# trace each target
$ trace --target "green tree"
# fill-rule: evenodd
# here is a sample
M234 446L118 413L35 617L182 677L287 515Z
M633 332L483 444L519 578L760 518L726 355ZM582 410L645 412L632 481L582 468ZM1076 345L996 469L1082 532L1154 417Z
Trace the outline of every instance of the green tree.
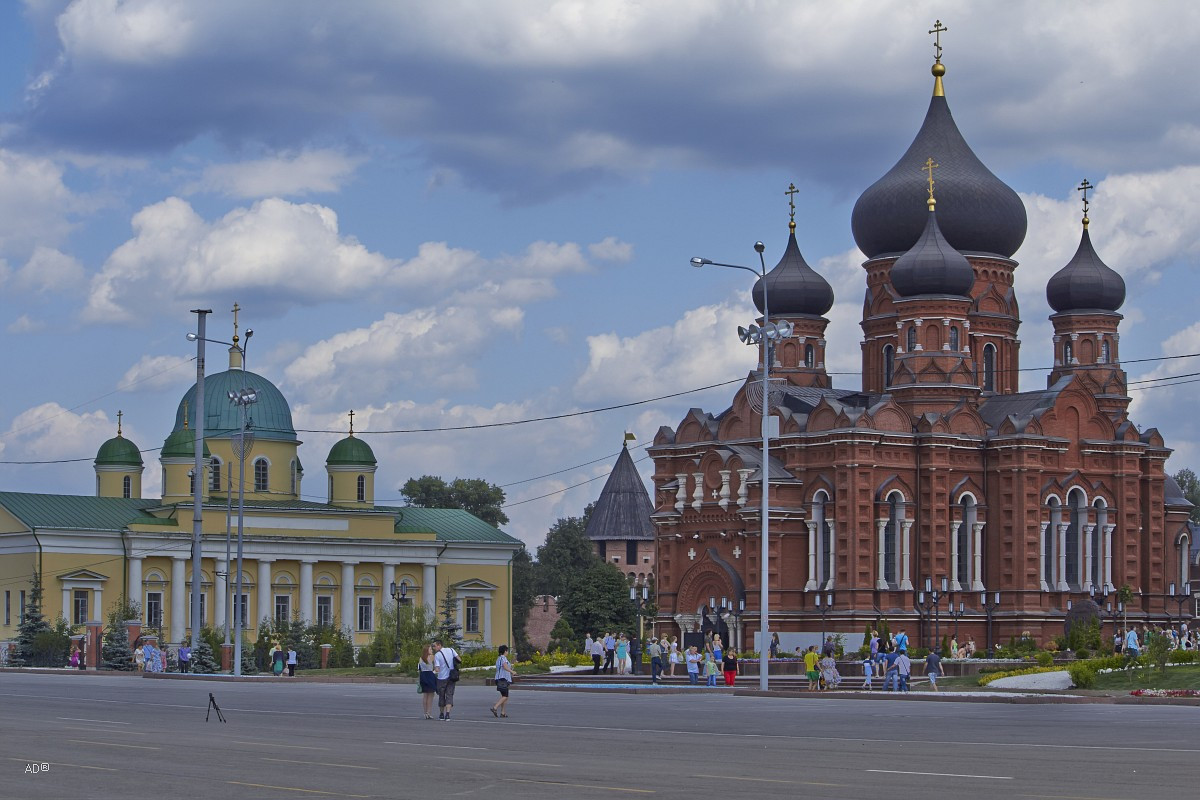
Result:
M530 611L536 598L535 573L533 560L524 544L513 554L511 587L512 599L512 627L514 640L511 644L518 653L532 652L526 632Z
M16 666L41 666L38 644L39 639L44 639L44 635L51 632L51 627L46 620L42 610L43 594L40 571L34 570L31 590L27 596L23 617L18 627L18 634L14 649L10 656L10 663Z
M457 621L457 602L450 586L447 586L440 604L441 618L438 627L438 638L446 645L452 647L456 650L460 650L462 645L461 626Z
M136 669L133 657L133 648L136 644L129 641L127 628L125 623L129 620L140 619L141 613L139 604L122 596L117 601L107 615L101 652L102 665L106 668L119 671L132 671Z
M1123 610L1123 628L1128 633L1128 611L1134 597L1132 588L1127 582L1118 588L1116 594L1117 599Z
M600 562L573 578L559 596L558 608L573 630L584 631L618 630L636 633L634 608L629 599L629 586L625 576L613 564Z
M417 479L411 478L399 489L406 505L425 508L460 509L466 510L493 526L507 524L509 519L502 509L506 498L504 490L481 479L470 479L456 478L448 484L441 477L425 475Z
M1190 467L1181 470L1172 476L1182 489L1184 496L1194 505L1189 515L1192 522L1200 522L1200 477Z
M547 652L561 651L566 652L578 652L580 646L576 639L575 633L566 618L560 618L554 625L550 634L550 638L547 648Z
M536 594L560 596L571 578L580 575L601 561L595 554L592 542L585 536L586 526L595 505L589 503L581 517L560 518L552 525L543 544L537 549L537 563L535 568Z
M190 664L191 672L199 674L216 674L219 670L220 666L215 657L211 644L206 638L202 637L197 648L193 653Z

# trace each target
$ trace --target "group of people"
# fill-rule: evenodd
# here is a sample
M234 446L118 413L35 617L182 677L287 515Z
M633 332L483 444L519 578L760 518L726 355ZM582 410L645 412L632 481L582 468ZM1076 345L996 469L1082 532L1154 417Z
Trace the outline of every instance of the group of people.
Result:
M133 653L134 663L137 670L152 673L165 672L167 668L168 654L166 650L158 648L155 644L147 641L138 646L135 642ZM182 668L183 660L181 659L180 663Z
M285 652L280 643L276 643L271 654L272 667L271 670L276 677L281 677L285 674L289 677L294 677L297 665L298 659L296 650L289 645L289 649Z
M435 640L430 644L425 646L418 662L418 691L422 695L424 719L431 720L433 704L436 696L440 721L450 721L454 702L455 687L459 680L462 661L459 653L452 647L445 646L441 640ZM514 666L509 658L509 647L502 644L498 649L498 657L495 664L494 683L500 696L489 709L495 718L506 718L511 684L515 678Z
M832 636L826 638L818 654L816 645L812 645L803 653L806 675L809 681L809 691L835 689L840 685L842 678L838 670L835 656L837 645Z
M1200 632L1192 632L1185 623L1178 629L1167 627L1132 626L1127 630L1118 630L1114 636L1114 649L1117 654L1123 654L1131 658L1137 658L1154 637L1166 637L1172 650L1193 650L1200 646Z
M593 674L608 673L627 674L633 672L632 657L632 641L623 633L619 634L608 632L593 638L591 632L587 632L584 644L584 653L592 658L593 664Z

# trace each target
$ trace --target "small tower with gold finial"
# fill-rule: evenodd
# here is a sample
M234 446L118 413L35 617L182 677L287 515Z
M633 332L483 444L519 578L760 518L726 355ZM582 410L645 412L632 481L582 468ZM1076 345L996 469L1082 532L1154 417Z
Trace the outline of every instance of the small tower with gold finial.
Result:
M94 462L94 467L96 474L96 492L98 497L141 498L141 477L144 470L144 464L138 446L123 436L122 423L123 412L119 410L117 414L118 426L116 436L103 443L98 450Z
M183 426L168 435L160 452L160 462L162 466L162 494L164 503L193 503L195 451L196 441L195 430L189 427L191 407L186 399L182 405L183 415ZM211 454L207 441L203 445L203 458L207 461L211 461ZM202 497L207 497L209 486L203 484L200 489Z
M930 70L935 78L933 96L938 97L944 97L944 90L942 79L946 71L944 66L941 61L942 51L942 47L940 44L940 33L949 31L947 27L943 26L940 20L935 20L935 25L928 33L935 36L935 62Z
M377 461L370 446L354 433L354 413L352 409L349 413L348 434L331 448L326 463L328 478L328 502L333 505L363 508L373 507L374 499L374 474L377 468Z

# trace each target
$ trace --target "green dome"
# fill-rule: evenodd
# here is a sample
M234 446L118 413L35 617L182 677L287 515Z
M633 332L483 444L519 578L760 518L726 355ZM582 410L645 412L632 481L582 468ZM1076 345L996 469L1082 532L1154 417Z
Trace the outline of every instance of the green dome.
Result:
M350 435L336 443L331 449L326 464L331 465L372 466L378 464L370 446L362 440Z
M228 439L239 430L239 407L229 399L229 392L239 392L245 389L253 389L257 395L257 401L246 408L247 417L257 439L298 443L288 403L277 387L269 380L255 373L238 369L232 369L205 377L205 438ZM196 388L194 383L178 405L174 432L184 430L186 407L188 426L194 429L196 421Z
M106 441L100 446L95 459L95 466L126 466L143 467L143 461L138 448L134 443L119 435Z
M189 458L194 459L195 455L194 445L195 439L195 431L189 428L172 431L166 439L160 453L160 458ZM203 450L203 457L208 458L212 457L206 441Z

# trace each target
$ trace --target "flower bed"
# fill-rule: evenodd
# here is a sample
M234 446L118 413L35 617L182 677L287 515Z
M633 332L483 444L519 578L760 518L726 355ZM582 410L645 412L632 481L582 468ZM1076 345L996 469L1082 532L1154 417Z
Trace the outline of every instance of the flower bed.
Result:
M1141 697L1178 697L1195 698L1200 697L1200 690L1190 689L1139 689L1131 691L1130 695Z

